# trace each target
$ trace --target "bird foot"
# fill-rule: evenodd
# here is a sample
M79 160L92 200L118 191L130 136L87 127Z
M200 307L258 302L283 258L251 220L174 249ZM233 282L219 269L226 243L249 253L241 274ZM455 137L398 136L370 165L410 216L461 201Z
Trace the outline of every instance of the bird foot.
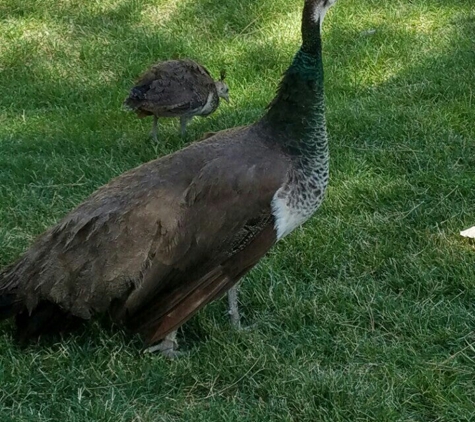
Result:
M237 331L250 331L255 328L258 324L259 323L254 323L248 326L244 326L242 325L240 315L235 308L233 313L232 309L228 311L230 318L231 327Z
M242 326L240 323L239 327L235 327L238 331L243 332L248 332L254 329L254 328L259 324L255 323L248 326Z
M183 355L183 353L177 350L178 346L178 341L174 340L165 339L158 344L150 347L144 350L144 353L154 353L159 352L168 359L174 359L179 357Z

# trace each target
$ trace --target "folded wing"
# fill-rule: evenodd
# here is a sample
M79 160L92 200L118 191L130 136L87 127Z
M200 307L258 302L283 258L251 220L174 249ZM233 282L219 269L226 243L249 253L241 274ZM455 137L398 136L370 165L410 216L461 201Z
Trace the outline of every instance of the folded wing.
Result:
M267 252L276 240L270 206L273 196L287 176L288 167L285 160L276 160L276 153L262 148L236 149L250 156L243 160L237 160L231 155L216 154L216 158L204 160L193 151L207 148L191 146L177 154L153 161L121 176L99 190L55 226L42 235L17 263L4 270L0 276L0 297L14 298L15 312L27 312L31 317L45 302L54 304L69 315L86 319L97 313L109 311L132 330L142 333L148 342L155 342L183 323L198 310L227 290ZM216 148L211 137L210 148Z

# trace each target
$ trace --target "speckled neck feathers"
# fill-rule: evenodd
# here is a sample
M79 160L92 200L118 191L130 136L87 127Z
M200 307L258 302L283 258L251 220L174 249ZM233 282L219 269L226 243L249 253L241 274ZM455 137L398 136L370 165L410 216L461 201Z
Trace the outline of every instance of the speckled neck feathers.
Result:
M276 134L274 139L293 161L292 170L288 181L276 194L272 204L273 212L276 222L277 238L283 237L305 221L312 215L322 202L328 181L329 165L329 157L325 118L322 52L320 29L320 22L326 10L320 1L306 1L302 21L302 45L284 76L276 96L262 122Z

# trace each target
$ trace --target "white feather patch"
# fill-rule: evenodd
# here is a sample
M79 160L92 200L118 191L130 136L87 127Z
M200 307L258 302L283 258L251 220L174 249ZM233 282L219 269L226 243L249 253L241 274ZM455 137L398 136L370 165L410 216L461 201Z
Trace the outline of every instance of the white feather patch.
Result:
M465 236L463 237L475 238L475 226L472 227L466 230L460 232L460 235Z
M315 9L314 16L314 21L317 22L320 20L320 27L321 29L322 25L326 12L326 9L321 6L317 6Z
M210 92L208 96L207 101L203 107L200 112L200 114L205 114L211 112L212 110L213 92Z
M285 198L278 197L280 189L279 189L274 196L271 205L272 209L272 213L275 219L275 228L277 236L277 240L279 240L290 233L296 228L305 222L309 216L300 212L297 210L289 207Z

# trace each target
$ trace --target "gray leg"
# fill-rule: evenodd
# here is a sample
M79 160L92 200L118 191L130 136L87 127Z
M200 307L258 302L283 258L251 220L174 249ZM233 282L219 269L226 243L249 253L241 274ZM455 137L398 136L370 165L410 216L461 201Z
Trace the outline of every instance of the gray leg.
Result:
M238 286L237 284L230 289L229 289L227 294L228 296L228 302L229 310L228 310L230 317L231 323L234 328L239 329L241 328L240 320L240 316L238 306Z
M187 116L183 116L181 117L180 118L180 132L182 137L184 137L186 133L186 127L189 121L191 121L192 117Z
M157 131L158 117L154 115L153 118L153 123L151 135L152 139L156 142L158 142L157 133Z
M177 351L178 345L176 338L177 332L176 330L168 334L159 344L150 347L144 350L144 353L153 353L158 351L162 353L166 358L172 359L178 357L181 353Z
M178 343L176 339L177 331L175 330L169 334L159 343L144 350L144 353L150 353L161 352L166 358L172 359L180 356L180 352L177 351L178 347ZM238 306L238 285L236 285L229 289L227 294L228 298L229 313L232 326L237 329L241 329L240 316Z

